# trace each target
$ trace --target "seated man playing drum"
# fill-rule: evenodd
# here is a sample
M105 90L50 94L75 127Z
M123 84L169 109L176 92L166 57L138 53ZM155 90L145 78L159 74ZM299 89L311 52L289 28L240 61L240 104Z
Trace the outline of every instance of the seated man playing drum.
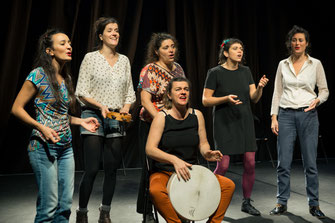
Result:
M192 164L197 164L197 153L199 149L201 154L207 161L217 161L221 159L222 155L220 151L212 151L207 140L204 118L201 112L189 107L190 87L190 82L185 78L182 77L172 78L167 88L164 103L165 110L158 113L152 122L146 146L146 152L148 156L155 160L153 168L153 173L150 177L150 194L155 206L164 219L168 222L182 222L181 218L174 209L169 198L167 188L167 183L171 175L175 172L178 178L187 181L191 180L190 169L192 169ZM235 184L229 179L222 176L216 175L220 185L221 192L221 196L219 204L216 210L209 218L207 222L218 223L222 221L232 198L235 188ZM205 184L208 182L200 182Z

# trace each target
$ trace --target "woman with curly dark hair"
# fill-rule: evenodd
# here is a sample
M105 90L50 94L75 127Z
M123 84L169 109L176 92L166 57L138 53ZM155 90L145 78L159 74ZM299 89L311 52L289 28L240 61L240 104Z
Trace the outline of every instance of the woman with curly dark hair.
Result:
M145 190L146 185L148 185L148 174L146 164L145 151L145 147L151 123L153 119L164 106L163 103L163 96L166 89L165 89L169 82L174 77L185 77L183 69L176 61L178 57L178 47L177 40L172 35L165 33L154 33L152 36L147 48L146 65L142 70L140 74L138 89L140 92L142 109L141 109L140 114L139 135L141 160L143 164L142 174L137 203L137 212L143 213L145 223L146 222L153 222L152 215L152 204L149 197L145 198L146 195ZM147 207L147 210L143 210L145 206ZM145 205L145 201L149 202Z
M317 156L317 152L319 124L317 111L317 107L327 100L329 93L325 73L321 62L309 55L311 43L308 31L299 26L295 26L288 32L286 44L290 56L279 63L276 74L274 91L271 110L271 128L273 133L278 136L277 139L278 164L277 169L277 204L274 209L269 213L272 215L279 215L283 213L287 210L287 203L290 196L290 173L294 147L294 142L298 136L300 145L306 182L306 188L310 213L314 216L321 218L326 217L319 207L319 187L317 165L316 160ZM318 89L318 95L315 91L315 85Z

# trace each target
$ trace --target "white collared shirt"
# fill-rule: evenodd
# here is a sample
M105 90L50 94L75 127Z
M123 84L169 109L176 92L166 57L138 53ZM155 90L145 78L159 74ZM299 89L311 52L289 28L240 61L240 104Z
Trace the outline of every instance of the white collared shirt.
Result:
M317 59L308 56L308 59L306 60L298 74L296 76L292 61L290 57L281 61L278 66L275 81L274 91L272 100L271 113L277 115L278 113L279 107L286 108L291 108L295 109L303 107L308 107L313 100L317 98L319 99L321 104L327 100L329 93L325 73L321 62ZM315 91L315 86L319 87L318 88L318 96Z
M129 59L125 55L119 54L117 61L112 68L103 55L99 51L95 51L86 54L81 64L75 95L85 97L92 98L103 105L104 105L111 109L121 109L126 104L132 104L136 99L133 87L131 71Z

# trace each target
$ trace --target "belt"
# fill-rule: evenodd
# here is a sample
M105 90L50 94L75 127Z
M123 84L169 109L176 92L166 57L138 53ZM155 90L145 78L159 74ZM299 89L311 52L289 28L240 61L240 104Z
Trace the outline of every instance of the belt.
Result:
M121 110L119 109L113 109L109 108L109 111L112 112L119 112Z
M306 107L294 108L282 108L281 106L281 109L288 111L303 111L307 108L309 107L307 105Z
M100 110L96 108L92 108L87 106L83 106L82 109L82 111L87 110L100 111ZM118 112L121 110L117 109L113 109L109 108L109 111L112 112Z

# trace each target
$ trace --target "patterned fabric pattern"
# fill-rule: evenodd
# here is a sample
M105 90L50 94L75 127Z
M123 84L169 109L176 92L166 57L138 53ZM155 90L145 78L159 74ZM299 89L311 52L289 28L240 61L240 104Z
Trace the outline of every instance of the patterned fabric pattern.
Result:
M143 68L140 74L138 88L149 92L152 96L151 100L158 112L163 108L163 96L165 92L167 86L171 79L175 77L181 77L179 76L185 77L184 71L181 66L177 63L175 63L176 69L171 72L168 71L158 65L154 63L150 63ZM141 120L149 122L153 121L149 113L143 108L141 109L140 116Z
M111 109L121 109L126 104L132 104L136 99L133 87L131 71L129 59L124 55L120 54L116 63L115 63L112 68L103 55L99 51L95 51L86 54L83 60L80 68L78 81L75 95L90 98L92 98Z
M37 92L36 96L34 100L34 105L36 114L36 118L37 122L49 127L57 132L61 140L55 144L53 144L49 141L47 142L45 138L43 134L36 129L33 129L31 137L38 137L43 141L48 143L48 147L71 147L72 137L68 116L69 104L68 92L66 87L64 81L60 84L60 89L62 100L60 103L57 103L46 75L42 67L40 67L35 69L30 73L26 79L26 81L30 81L36 86ZM30 143L28 147L29 150L35 150L40 147L39 143L35 140L30 140Z

